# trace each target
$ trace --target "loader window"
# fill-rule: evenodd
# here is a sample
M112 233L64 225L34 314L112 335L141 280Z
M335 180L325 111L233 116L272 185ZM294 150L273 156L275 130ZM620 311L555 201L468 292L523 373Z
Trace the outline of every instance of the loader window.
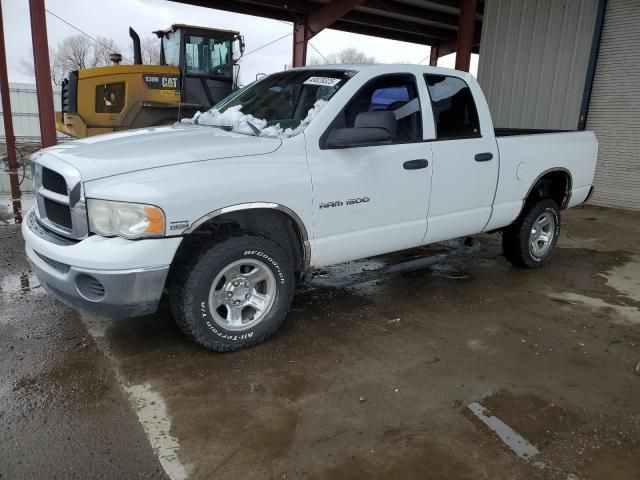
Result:
M480 128L478 115L472 92L466 82L459 78L451 76L427 74L425 78L431 100L436 129L437 139L445 140L449 139L472 138L480 137Z
M180 58L180 31L172 32L166 33L164 38L162 40L162 48L164 49L165 63L168 65L179 66Z
M95 109L96 113L120 113L124 107L125 99L125 82L121 82L117 83L98 85L96 88L96 94Z
M190 75L217 76L232 78L231 40L221 39L210 38L192 35L186 35L185 40L185 53L186 73Z

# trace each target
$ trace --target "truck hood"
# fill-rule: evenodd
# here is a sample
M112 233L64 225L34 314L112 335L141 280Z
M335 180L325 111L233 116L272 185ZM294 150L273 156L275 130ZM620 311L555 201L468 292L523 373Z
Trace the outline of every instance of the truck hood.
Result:
M46 149L43 152L57 157L75 167L80 172L83 182L110 176L142 170L184 163L244 156L252 156L270 153L278 149L282 143L280 139L258 137L230 132L217 128L207 126L178 124L169 126L145 128L95 136L60 144Z

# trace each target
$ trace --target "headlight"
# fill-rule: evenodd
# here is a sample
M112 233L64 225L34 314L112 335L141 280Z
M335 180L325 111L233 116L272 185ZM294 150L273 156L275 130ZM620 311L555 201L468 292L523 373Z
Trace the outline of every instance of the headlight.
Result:
M139 238L163 236L165 232L165 217L163 211L158 207L150 205L91 199L87 199L87 211L90 231L97 234L107 236L121 236L127 238Z

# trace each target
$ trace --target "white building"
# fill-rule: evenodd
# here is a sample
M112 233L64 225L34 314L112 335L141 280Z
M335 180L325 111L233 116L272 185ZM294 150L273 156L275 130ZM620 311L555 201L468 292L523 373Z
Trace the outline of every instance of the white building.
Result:
M591 202L598 205L640 210L640 0L485 0L478 78L486 94L497 127L565 129L585 128L596 132L600 147L595 182L595 192Z

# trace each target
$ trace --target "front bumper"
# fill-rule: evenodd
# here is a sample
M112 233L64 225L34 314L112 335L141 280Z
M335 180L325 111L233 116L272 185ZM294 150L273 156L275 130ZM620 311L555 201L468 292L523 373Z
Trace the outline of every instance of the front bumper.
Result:
M32 210L26 217L22 227L27 256L34 272L45 290L66 305L84 313L115 318L123 318L149 314L156 311L163 292L169 269L169 264L157 266L116 269L88 268L70 264L64 260L64 256L72 256L70 250L76 249L82 242L72 245L61 245L50 241L45 243L42 238L43 232L39 230ZM176 250L172 248L175 242L166 242L172 257ZM118 263L122 264L126 259L123 251ZM101 256L105 251L96 250L93 256ZM157 248L159 243L149 244ZM59 253L60 248L65 255Z

